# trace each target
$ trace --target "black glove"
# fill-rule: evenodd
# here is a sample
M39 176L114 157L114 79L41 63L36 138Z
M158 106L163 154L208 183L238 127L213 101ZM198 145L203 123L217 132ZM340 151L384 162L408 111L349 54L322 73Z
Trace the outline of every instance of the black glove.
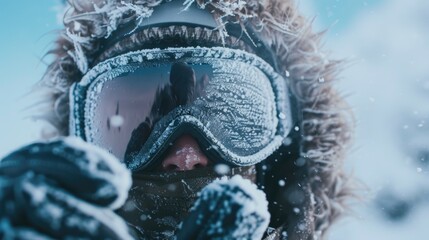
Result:
M244 179L238 175L228 180L222 180L216 181L208 185L199 193L199 197L191 210L189 217L184 221L178 234L177 239L196 239L200 240L207 239L261 239L268 226L270 217L268 210L268 203L263 192L257 189L255 185L248 180Z
M0 239L77 239L131 239L125 222L112 211L118 208L124 203L131 184L131 177L129 171L115 158L106 152L76 138L70 137L47 143L35 143L15 151L0 161Z

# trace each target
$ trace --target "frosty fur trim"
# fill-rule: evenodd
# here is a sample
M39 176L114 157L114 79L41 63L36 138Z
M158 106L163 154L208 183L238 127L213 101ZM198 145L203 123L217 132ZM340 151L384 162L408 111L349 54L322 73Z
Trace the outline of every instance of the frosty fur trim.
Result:
M343 212L344 204L350 191L348 177L342 172L342 163L351 135L351 115L346 104L333 87L333 83L337 77L339 61L330 61L321 49L320 39L323 34L311 32L311 23L299 14L292 0L184 0L184 8L195 1L198 5L211 11L217 20L221 33L225 22L249 22L276 54L284 74L289 76L290 84L301 106L300 112L302 120L300 127L304 136L301 145L301 155L307 160L308 176L302 186L306 193L306 200L303 209L307 213L298 216L297 223L305 223L305 234L299 230L299 224L287 227L288 239L321 239L329 226ZM70 7L64 19L65 29L57 41L56 47L51 51L57 59L49 66L40 86L48 89L47 100L44 106L48 111L42 117L56 126L61 134L66 135L68 124L68 94L70 85L80 80L87 68L92 66L93 53L97 51L99 40L109 36L120 24L141 19L150 15L153 8L162 2L162 0L97 0L91 1L69 0Z

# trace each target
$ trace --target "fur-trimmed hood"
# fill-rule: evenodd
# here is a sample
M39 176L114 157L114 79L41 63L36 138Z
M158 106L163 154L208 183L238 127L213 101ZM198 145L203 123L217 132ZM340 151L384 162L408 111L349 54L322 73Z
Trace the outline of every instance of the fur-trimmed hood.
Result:
M184 8L196 1L199 6L212 12L218 24L217 35L222 41L228 41L228 36L224 28L225 22L232 21L250 25L275 54L283 75L290 79L289 85L297 100L299 106L298 113L300 120L298 127L300 130L299 157L285 169L286 182L289 187L284 191L290 193L295 188L300 188L303 194L298 206L292 204L286 212L290 214L281 218L285 221L279 226L287 231L288 239L320 239L334 220L343 212L345 198L349 197L348 178L343 172L342 163L351 135L351 115L346 104L332 86L336 78L339 62L328 59L321 49L320 42L321 34L312 32L310 22L300 15L292 0L183 0ZM152 15L155 6L162 4L163 0L95 0L91 1L77 0L69 0L69 7L64 18L65 27L56 43L56 47L50 53L55 54L55 59L49 67L40 85L47 90L46 113L42 116L56 127L60 135L67 135L69 110L68 103L68 95L71 84L80 80L83 74L100 60L96 54L100 47L100 42L112 35L119 26L130 21L138 22Z

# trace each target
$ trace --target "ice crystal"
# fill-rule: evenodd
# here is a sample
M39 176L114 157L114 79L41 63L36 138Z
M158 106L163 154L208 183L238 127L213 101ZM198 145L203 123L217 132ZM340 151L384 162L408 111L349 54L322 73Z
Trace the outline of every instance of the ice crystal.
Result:
M230 171L230 167L228 165L224 164L216 164L214 170L220 175L225 175L229 173Z

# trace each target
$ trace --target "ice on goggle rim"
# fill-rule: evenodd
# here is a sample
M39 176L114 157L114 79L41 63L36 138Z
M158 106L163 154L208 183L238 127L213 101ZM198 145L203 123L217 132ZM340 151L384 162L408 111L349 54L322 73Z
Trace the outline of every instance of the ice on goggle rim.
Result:
M121 159L133 157L137 158L142 155L141 150L149 152L163 143L158 142L176 130L171 123L180 119L191 119L197 129L214 139L211 141L237 156L246 156L258 154L276 139L278 133L279 115L286 115L278 110L278 99L268 76L258 68L246 62L233 59L222 59L206 57L184 57L172 60L148 61L136 58L143 61L132 61L139 55L124 56L111 60L116 64L102 63L97 67L103 71L90 80L85 108L85 133L87 140L107 149ZM145 57L149 60L155 57L146 53Z

